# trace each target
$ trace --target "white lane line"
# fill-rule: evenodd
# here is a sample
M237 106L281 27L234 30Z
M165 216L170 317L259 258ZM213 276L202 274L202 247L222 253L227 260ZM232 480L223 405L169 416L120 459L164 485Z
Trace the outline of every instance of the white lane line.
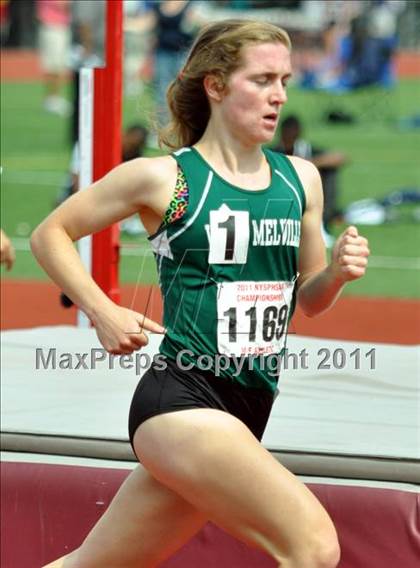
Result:
M404 257L370 256L369 259L369 268L390 269L413 270L420 270L420 258L414 257ZM122 243L120 251L122 256L152 256L153 253L149 245L145 244L126 243ZM17 251L26 252L30 252L29 239L25 238L14 237L12 240L13 245Z
M370 256L369 259L368 266L371 268L391 269L414 270L420 270L420 258L414 257L398 257L376 256Z
M58 172L37 170L31 171L15 171L7 170L7 168L3 167L2 176L2 183L4 188L7 183L13 184L43 186L53 186L60 188L64 183L68 174L65 172Z

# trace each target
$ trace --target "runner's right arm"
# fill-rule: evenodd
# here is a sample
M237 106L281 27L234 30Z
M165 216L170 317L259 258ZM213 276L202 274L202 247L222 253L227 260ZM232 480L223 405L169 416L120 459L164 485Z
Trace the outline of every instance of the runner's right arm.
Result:
M168 158L140 158L118 166L103 178L88 188L75 194L49 215L34 232L31 239L32 250L42 267L72 301L83 310L95 326L101 343L109 351L115 353L129 353L147 343L147 337L142 333L138 333L140 328L159 333L163 333L163 328L158 324L137 313L115 305L98 286L83 265L73 243L82 237L99 231L145 208L156 209L165 183L162 166L167 164Z

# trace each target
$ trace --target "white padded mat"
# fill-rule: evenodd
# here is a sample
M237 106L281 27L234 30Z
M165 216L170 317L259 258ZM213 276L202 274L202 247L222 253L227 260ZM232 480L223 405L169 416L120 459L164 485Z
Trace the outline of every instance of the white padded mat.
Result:
M280 394L276 400L263 442L272 451L380 458L416 463L420 458L419 424L420 418L420 347L359 343L302 337L291 335L288 340L289 357L289 369L282 372L279 384ZM35 434L39 435L127 441L127 416L132 394L139 378L134 369L122 369L118 358L114 360L114 370L109 369L110 358L97 362L94 370L90 364L91 350L100 347L94 330L61 326L6 331L2 333L2 432ZM44 369L39 354L46 361L51 349L55 349L57 369ZM142 352L150 357L157 352L160 336L151 336L149 346ZM77 366L83 353L90 369L60 369L58 364ZM323 363L330 364L331 369L321 369ZM292 369L294 357L297 368Z

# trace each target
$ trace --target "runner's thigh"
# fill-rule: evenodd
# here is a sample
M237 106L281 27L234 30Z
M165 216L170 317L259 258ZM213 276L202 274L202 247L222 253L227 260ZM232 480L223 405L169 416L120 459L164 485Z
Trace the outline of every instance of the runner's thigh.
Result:
M336 548L335 530L327 514L315 496L292 474L273 458L240 420L225 412L213 409L192 409L158 415L147 420L137 429L134 439L134 445L137 455L146 468L160 481L172 489L203 512L204 516L243 541L264 550L286 566L295 565L307 566L312 551L324 547L322 554L329 556L328 546L334 556Z

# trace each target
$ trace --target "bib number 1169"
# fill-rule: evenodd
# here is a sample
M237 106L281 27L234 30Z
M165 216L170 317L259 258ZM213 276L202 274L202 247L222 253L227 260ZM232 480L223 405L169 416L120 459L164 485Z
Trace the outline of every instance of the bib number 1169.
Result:
M279 282L275 281L262 282L253 281L218 283L217 309L218 319L217 332L218 352L231 356L236 356L254 354L263 354L280 353L285 343L290 308L292 301L294 286L293 282L283 281Z
M248 342L255 342L257 338L257 321L258 315L261 319L261 324L262 338L264 342L270 342L274 340L280 341L285 331L287 323L288 308L287 304L280 307L274 306L269 306L265 307L262 313L258 314L257 306L251 306L244 314L249 319L247 328L238 332L247 335ZM233 343L237 341L238 333L237 319L237 307L231 307L222 314L229 319L228 328L229 342Z

